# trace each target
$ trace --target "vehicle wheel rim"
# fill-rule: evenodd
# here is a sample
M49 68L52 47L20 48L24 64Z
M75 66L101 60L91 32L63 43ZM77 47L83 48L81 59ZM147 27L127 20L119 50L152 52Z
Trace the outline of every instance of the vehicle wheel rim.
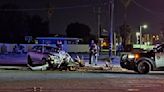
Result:
M148 71L149 71L149 65L146 63L141 63L138 68L139 70L139 72L144 73Z

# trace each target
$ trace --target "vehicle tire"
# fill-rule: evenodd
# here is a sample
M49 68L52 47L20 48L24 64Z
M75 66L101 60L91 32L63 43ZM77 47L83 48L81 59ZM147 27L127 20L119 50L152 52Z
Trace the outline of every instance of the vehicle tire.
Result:
M30 56L28 56L27 60L27 64L31 66L33 66L33 64L32 60Z
M136 71L141 74L144 74L149 73L150 69L151 71L151 66L149 62L142 60L144 61L139 62L137 65L137 70Z
M124 62L120 62L120 66L123 68L127 67L126 66Z

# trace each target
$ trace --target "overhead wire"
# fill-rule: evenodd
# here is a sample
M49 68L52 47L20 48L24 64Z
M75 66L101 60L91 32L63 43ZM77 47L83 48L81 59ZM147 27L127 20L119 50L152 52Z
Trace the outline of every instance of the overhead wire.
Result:
M132 0L133 3L140 8L141 8L150 13L154 15L155 15L159 14L164 15L164 12L157 12L145 7L137 2L136 0Z
M6 8L4 9L0 9L0 11L43 11L51 9L52 10L56 10L69 9L78 8L82 8L93 7L93 5L76 5L78 6L74 6L60 7L55 7L41 8L27 8L19 9L21 8L15 9ZM107 3L103 3L105 4L99 5L102 6L107 5Z

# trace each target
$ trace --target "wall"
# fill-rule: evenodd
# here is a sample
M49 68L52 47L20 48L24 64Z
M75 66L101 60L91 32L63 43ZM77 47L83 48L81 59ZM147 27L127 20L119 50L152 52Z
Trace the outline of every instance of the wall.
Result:
M89 47L88 44L79 44L81 45L77 44L75 44L71 45L63 46L63 48L66 48L67 46L67 49L64 49L68 52L76 52L74 53L79 52L88 52L89 51ZM11 53L12 51L13 53L13 49L16 44L9 44L5 43L5 44L7 48L7 52ZM19 44L22 45L25 47L25 52L27 52L34 46L38 44ZM1 47L3 44L4 43L0 43L0 53L1 51Z

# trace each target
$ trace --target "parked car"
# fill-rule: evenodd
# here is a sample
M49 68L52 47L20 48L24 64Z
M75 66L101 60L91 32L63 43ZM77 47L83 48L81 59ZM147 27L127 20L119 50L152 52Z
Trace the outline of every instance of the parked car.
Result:
M125 54L121 56L120 66L123 68L125 68L129 70L133 70L137 72L142 74L149 73L149 71L158 70L163 70L164 68L164 61L163 63L164 57L164 44L162 44L153 49L149 51L133 52L134 53Z

